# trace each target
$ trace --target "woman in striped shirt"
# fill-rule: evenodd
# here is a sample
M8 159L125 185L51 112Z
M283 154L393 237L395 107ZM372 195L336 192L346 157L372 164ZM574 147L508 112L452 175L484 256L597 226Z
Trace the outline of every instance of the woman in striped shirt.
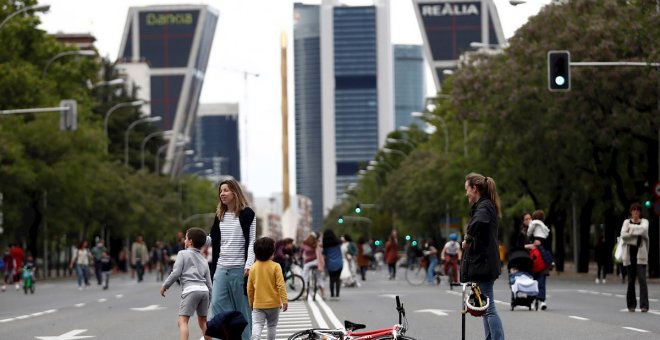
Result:
M232 179L221 181L218 194L219 201L215 220L211 230L213 257L211 272L215 272L213 276L212 298L210 315L213 316L221 312L240 311L249 323L242 333L242 340L249 340L251 335L251 311L246 293L246 281L249 273L249 269L255 260L255 256L253 247L256 233L256 220L254 212L249 206L238 181Z

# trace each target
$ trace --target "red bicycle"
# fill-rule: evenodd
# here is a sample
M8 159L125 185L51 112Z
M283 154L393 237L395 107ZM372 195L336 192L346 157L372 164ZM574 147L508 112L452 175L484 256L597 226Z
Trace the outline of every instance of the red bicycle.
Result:
M346 320L344 323L344 328L336 329L332 329L314 328L300 331L290 336L287 340L414 340L416 339L404 335L408 326L404 308L400 301L399 296L396 296L396 307L399 317L398 324L393 325L392 327L366 331L356 331L367 327L363 324L357 324Z

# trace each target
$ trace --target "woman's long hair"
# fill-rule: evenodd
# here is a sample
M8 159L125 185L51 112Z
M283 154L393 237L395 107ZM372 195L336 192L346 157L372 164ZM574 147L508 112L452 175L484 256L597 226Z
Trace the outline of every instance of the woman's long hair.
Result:
M469 186L476 187L481 196L488 198L492 201L495 206L497 213L498 217L501 216L500 204L499 199L496 188L496 184L494 178L486 177L480 174L474 173L470 173L465 178Z
M323 243L323 247L326 248L332 247L338 245L342 244L341 243L332 229L326 229L323 234L322 243Z
M223 184L227 185L229 190L234 194L235 206L236 211L231 211L236 215L238 215L240 211L249 206L249 204L243 193L242 189L240 185L236 180L232 179L228 179L220 182L218 189L218 203L216 211L216 214L220 221L223 221L224 216L228 209L228 206L222 203L220 199L221 188Z

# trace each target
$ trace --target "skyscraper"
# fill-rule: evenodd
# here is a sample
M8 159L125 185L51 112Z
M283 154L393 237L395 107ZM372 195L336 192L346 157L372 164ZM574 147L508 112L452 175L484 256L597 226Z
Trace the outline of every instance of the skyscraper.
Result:
M313 225L316 230L321 226L323 214L337 202L349 184L355 182L360 166L372 159L394 125L393 112L393 73L392 50L390 41L389 2L385 0L374 1L374 6L340 6L336 0L324 0L321 6L295 4L294 9L295 66L297 174L304 176L297 179L298 193L311 197L313 205ZM322 199L317 198L320 180ZM313 156L318 155L319 144L321 159Z
M128 14L118 58L125 63L147 63L149 67L149 78L151 115L163 117L159 126L164 130L173 130L177 136L189 137L194 124L200 94L213 40L218 17L217 11L205 5L158 5L143 7L131 7ZM163 168L163 173L176 172L183 158L178 151L175 143L170 143Z
M423 111L424 107L424 62L422 45L394 45L394 52L395 120L395 127L403 126L407 126L414 122L420 127L424 126L423 122L418 119L411 116L411 112Z
M202 169L213 169L216 176L231 176L240 181L241 177L240 168L240 157L238 131L238 104L234 103L218 103L214 104L200 104L198 113L192 138L193 144L194 156L192 157L195 162L204 162ZM192 172L199 169L191 169Z

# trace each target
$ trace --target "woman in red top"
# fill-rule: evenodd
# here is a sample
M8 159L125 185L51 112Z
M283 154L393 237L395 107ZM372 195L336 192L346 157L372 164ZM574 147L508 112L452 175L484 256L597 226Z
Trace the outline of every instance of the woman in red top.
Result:
M396 277L396 265L398 258L398 243L395 231L393 231L390 236L385 246L385 255L384 253L385 261L388 265L389 275L389 280L394 280Z

